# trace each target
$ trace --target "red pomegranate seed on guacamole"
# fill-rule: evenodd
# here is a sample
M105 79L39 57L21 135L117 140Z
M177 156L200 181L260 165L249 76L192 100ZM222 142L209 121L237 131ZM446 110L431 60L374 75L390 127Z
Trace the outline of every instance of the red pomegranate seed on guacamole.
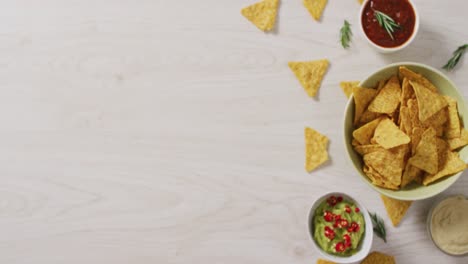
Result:
M345 250L345 246L343 242L338 242L335 246L335 251L338 252L343 252Z
M357 206L355 209L356 214L357 213L361 212L360 211L360 210Z
M351 245L351 238L349 234L345 234L344 236L343 234L344 243L346 248L350 247Z
M335 196L331 196L327 199L327 203L331 206L333 207L334 206L337 204L337 198Z
M349 223L346 219L342 219L340 223L341 227L345 228L348 227Z
M330 211L325 211L324 214L324 220L327 222L332 222L334 218L333 212L332 214Z
M328 239L332 240L334 239L336 234L335 233L330 227L326 226L324 232L325 237L330 238Z
M342 196L338 196L337 199L338 202L342 202L343 201L343 197Z
M337 214L335 215L334 216L334 220L336 221L337 220L341 220L341 215Z
M347 213L351 213L351 208L349 206L345 206L345 212Z

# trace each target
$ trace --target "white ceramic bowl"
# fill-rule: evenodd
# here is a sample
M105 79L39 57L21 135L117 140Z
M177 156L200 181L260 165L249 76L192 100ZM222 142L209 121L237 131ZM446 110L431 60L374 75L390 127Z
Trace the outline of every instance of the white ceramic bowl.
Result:
M329 193L325 193L315 200L309 213L308 221L308 225L309 233L314 245L315 249L321 254L324 259L338 263L350 263L357 262L365 258L368 254L371 248L373 239L373 229L371 219L367 209L363 206L364 205L349 195L341 192L331 192ZM363 214L365 223L365 231L359 249L357 253L351 256L342 257L330 254L321 249L321 248L316 242L314 238L314 232L313 219L315 212L316 208L329 197L333 195L336 196L341 196L345 199L352 201L356 206L360 208L360 212Z
M415 38L419 30L419 22L420 24L419 14L414 3L410 0L408 0L414 11L415 15L415 23L413 32L409 39L401 45L396 47L383 47L378 45L368 38L367 34L364 31L364 29L362 23L362 16L367 3L372 0L366 0L362 3L361 7L358 20L361 33L372 47L376 49L378 51L382 53L390 53L402 50L403 49L409 45Z

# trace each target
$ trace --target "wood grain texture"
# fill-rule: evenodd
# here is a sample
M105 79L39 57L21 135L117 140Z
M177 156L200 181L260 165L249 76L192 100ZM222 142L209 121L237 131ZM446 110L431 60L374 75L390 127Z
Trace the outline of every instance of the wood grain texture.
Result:
M117 0L42 0L4 0L0 12L0 143L0 264L60 263L314 263L318 257L308 236L306 218L313 199L325 191L344 190L361 198L369 209L386 215L379 195L358 179L344 153L341 126L346 99L339 86L341 80L358 80L390 62L414 61L440 67L456 47L468 40L465 11L468 1L454 1L449 4L434 0L414 0L422 17L421 31L413 45L398 54L384 55L375 53L359 34L357 18L359 6L355 0L329 1L321 23L314 22L300 1L282 1L276 32L263 34L240 15L240 9L254 0L221 1ZM373 249L395 255L399 263L468 263L468 258L448 257L435 249L425 231L426 214L435 198L414 204L399 228L392 228L388 220L388 244L376 239ZM288 61L327 58L332 62L317 99L308 98L286 65ZM330 137L331 162L309 176L303 168L304 151L303 126L311 126ZM336 36L344 18L351 22L355 35L351 48L343 51ZM467 58L449 76L468 97ZM457 183L444 194L459 193L468 195L468 178L464 174Z

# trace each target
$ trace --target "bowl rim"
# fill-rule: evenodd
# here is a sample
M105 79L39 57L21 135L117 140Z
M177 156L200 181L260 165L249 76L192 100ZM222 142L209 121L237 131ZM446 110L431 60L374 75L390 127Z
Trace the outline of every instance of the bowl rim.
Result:
M463 171L455 174L450 177L456 177L453 183L442 188L433 193L425 194L421 195L417 197L401 197L392 193L384 193L383 190L388 190L377 186L376 186L364 178L364 176L362 172L362 168L358 168L356 164L352 160L351 156L350 151L354 151L354 149L349 149L346 139L346 115L350 107L354 102L354 96L351 94L345 107L344 116L342 121L343 127L343 142L348 158L351 162L353 166L356 170L362 180L374 190L381 194L398 200L402 200L411 201L428 199L437 195L448 189L451 186L459 179ZM458 88L453 81L450 80L445 74L438 70L432 67L422 63L412 62L404 61L406 62L400 62L392 63L382 67L374 71L361 81L358 86L360 86L374 75L389 68L397 67L402 66L412 66L424 68L435 73L439 75L447 81L453 87L455 92L461 99L461 103L466 106L466 101L464 97L460 93Z
M378 45L371 40L369 38L364 30L362 22L362 18L363 12L367 4L367 3L372 0L364 0L362 4L361 5L358 18L360 31L370 45L379 51L383 53L390 53L402 50L403 49L410 45L413 41L418 33L419 29L420 19L419 13L415 5L412 0L407 0L413 9L413 10L415 14L415 22L413 31L410 37L402 44L398 46L394 47L385 47Z
M330 261L341 263L352 263L360 261L366 257L369 253L371 249L373 241L373 228L371 219L368 211L364 205L352 196L344 192L338 191L328 192L322 194L317 198L313 202L310 210L308 216L308 232L311 239L314 247L319 253L322 257ZM365 231L363 239L361 242L361 247L359 251L355 254L350 256L342 257L330 254L324 251L317 243L314 238L313 221L314 214L317 208L327 197L332 195L341 196L350 200L356 204L361 210L360 211L364 217L365 227Z

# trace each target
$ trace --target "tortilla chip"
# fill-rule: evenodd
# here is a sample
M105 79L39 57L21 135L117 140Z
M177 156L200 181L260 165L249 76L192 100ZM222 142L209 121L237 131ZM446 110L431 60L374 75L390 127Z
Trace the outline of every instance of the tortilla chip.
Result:
M373 136L374 136L374 132L376 128L379 124L381 120L382 119L377 119L373 121L368 123L353 131L353 138L357 140L361 145L366 145L371 143L370 141Z
M405 169L403 173L401 185L402 188L414 181L420 176L422 175L423 171L418 168L413 166L408 162L406 165Z
M414 156L410 158L408 162L414 166L419 168L431 174L437 173L438 169L438 159L437 152L436 137L435 130L431 127L422 133L421 139L416 148Z
M446 154L446 161L444 165L441 169L440 171L435 174L432 175L428 174L424 177L423 182L424 185L427 185L437 180L447 176L450 175L463 171L466 167L466 165L464 161L460 159L459 154L455 152L452 152L448 150Z
M393 186L399 186L401 183L401 178L404 165L404 160L408 149L408 145L403 145L389 150L385 149L380 150L369 153L363 156L363 160L365 164L373 169L379 173L383 177L385 182Z
M353 91L353 87L357 87L360 82L361 81L342 81L344 82L340 82L341 89L342 89L348 99L350 97Z
M435 114L448 105L447 101L440 95L436 93L431 91L417 82L410 81L416 95L417 101L418 102L419 120L422 122L426 121L427 119Z
M375 251L371 253L360 263L363 264L395 264L395 258L392 256L387 255L376 251Z
M370 144L366 145L359 145L354 147L355 151L361 155L363 155L376 151L383 149L381 146L374 144Z
M361 116L371 101L373 100L377 93L377 90L373 89L358 87L354 87L353 90L353 94L355 106L355 109L354 124L357 125L361 118Z
M377 172L377 171L370 167L366 165L364 165L363 171L371 181L373 185L388 189L397 190L400 188L396 185L393 185L393 184L385 180L384 176L383 176Z
M458 138L449 139L448 142L449 146L451 150L455 150L461 147L468 145L468 132L466 129L462 129L461 132L461 136Z
M412 203L412 201L404 201L398 200L382 195L381 194L381 198L383 202L386 209L387 213L391 220L394 227L398 226L398 225L406 213L408 209Z
M375 141L384 148L387 149L393 148L404 144L408 144L410 141L410 137L401 131L392 121L386 118L379 122L377 127L375 128L374 137Z
M454 99L448 96L444 96L448 103L448 121L445 133L445 136L450 139L460 137L461 133L460 125L460 121L457 108L457 101Z
M305 167L308 172L310 172L328 160L328 152L327 150L329 141L327 137L323 135L311 128L305 127L306 157Z
M408 113L411 121L411 125L413 128L416 127L423 127L422 123L419 119L419 115L418 104L416 99L411 99L407 101L408 109Z
M359 3L362 4L364 0L358 0Z
M418 82L419 83L423 86L434 92L437 92L437 88L428 80L420 74L414 72L403 66L401 66L399 67L399 71L400 75L404 78L406 78L410 81Z
M318 259L316 264L337 264L337 263L321 259Z
M400 130L404 132L406 134L411 137L413 128L412 125L411 120L409 115L409 111L408 107L404 106L401 106L400 109L400 127L399 125Z
M316 21L320 20L321 17L328 0L303 0L303 4L307 9L311 15Z
M264 31L268 31L272 30L275 24L277 13L279 2L279 0L265 0L260 2L259 2L244 8L241 10L241 14L261 30Z
M288 65L310 97L314 97L317 93L320 86L323 78L328 68L329 62L325 58L321 60L300 62L289 62Z
M411 138L411 151L412 155L414 155L416 151L416 147L417 147L421 139L421 137L425 130L424 129L420 127L415 127L417 128L413 128Z
M365 124L370 122L382 116L383 114L371 112L367 110L366 109L364 113L362 113L359 124Z
M381 113L392 114L397 108L400 103L401 89L398 78L394 75L385 85L380 91L375 98L369 105L368 110L372 112Z
M402 90L401 97L400 102L401 100L401 106L407 106L407 101L410 99L416 97L412 88L409 84L409 80L406 78L404 78L402 84Z
M353 139L352 140L352 146L359 146L360 144L357 140Z

